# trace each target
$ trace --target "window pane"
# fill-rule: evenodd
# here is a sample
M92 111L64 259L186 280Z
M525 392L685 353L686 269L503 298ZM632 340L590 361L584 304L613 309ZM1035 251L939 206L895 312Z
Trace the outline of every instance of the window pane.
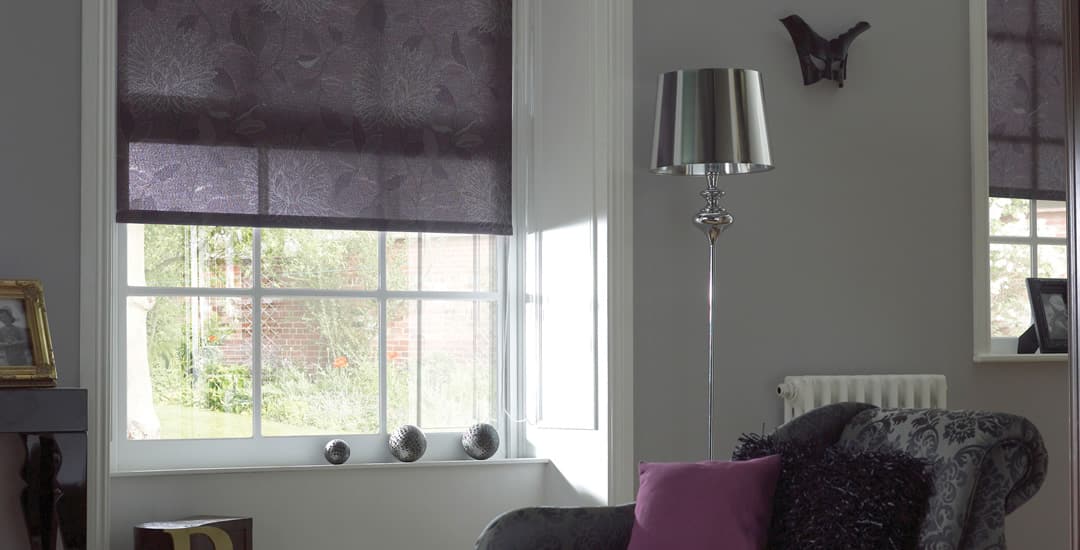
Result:
M392 300L387 302L387 414L388 430L392 430L402 425L417 423L418 386L417 367L418 301L412 300Z
M129 439L194 439L250 437L252 433L251 327L251 301L234 298L155 297L130 297L127 301L127 433Z
M495 278L493 275L496 237L487 235L471 235L437 234L425 233L421 238L422 246L420 262L421 268L421 291L493 291Z
M265 299L262 306L262 435L287 436L321 434L371 434L379 431L378 308L376 300L356 299Z
M263 229L261 238L262 250L262 274L263 284L268 287L367 290L377 289L378 279L378 232L323 230L282 229Z
M1025 199L995 198L991 197L989 203L990 235L995 236L1030 236L1030 201Z
M495 303L486 301L423 300L419 301L395 301L388 309L388 394L391 398L388 413L391 429L403 423L416 423L426 430L457 430L477 422L492 422L495 418L496 360ZM417 387L420 388L420 411L417 419Z
M497 237L488 235L416 233L388 233L387 238L387 285L389 290L402 291L421 290L425 291L488 292L496 290L495 262Z
M1031 248L1025 245L990 244L990 273L991 337L1016 337L1023 333L1031 324L1031 316L1025 281L1031 274Z
M1067 278L1067 247L1064 245L1040 245L1038 248L1039 277L1048 278Z
M1066 204L1064 201L1036 201L1037 215L1037 229L1039 237L1060 238L1067 238L1067 227Z
M387 271L387 289L394 291L413 291L418 290L419 278L419 233L387 233L386 237Z
M252 233L250 228L194 226L148 225L130 224L126 226L127 237L128 285L133 286L224 288L249 288L251 284Z

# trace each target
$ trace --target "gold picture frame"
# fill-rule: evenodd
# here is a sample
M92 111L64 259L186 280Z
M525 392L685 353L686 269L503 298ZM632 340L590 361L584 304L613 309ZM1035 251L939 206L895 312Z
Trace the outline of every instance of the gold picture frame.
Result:
M43 287L38 280L0 280L0 387L27 386L55 386L57 378L54 353L46 312Z

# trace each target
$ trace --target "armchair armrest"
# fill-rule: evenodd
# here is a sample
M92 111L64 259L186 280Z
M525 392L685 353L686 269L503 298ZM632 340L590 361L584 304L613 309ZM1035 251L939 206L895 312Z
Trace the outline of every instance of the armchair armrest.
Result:
M613 507L553 508L549 507L526 508L508 512L494 519L484 530L476 544L476 550L533 550L539 548L587 548L591 550L627 550L634 519L634 503Z

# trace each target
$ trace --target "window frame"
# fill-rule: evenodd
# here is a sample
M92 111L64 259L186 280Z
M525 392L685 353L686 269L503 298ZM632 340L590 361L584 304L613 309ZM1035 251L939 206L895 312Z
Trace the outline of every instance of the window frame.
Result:
M287 448L269 447L270 452L257 452L227 443L246 440L223 439L138 441L162 447L144 460L131 461L126 431L126 372L116 366L126 361L126 346L122 346L126 327L126 289L120 278L126 279L126 257L116 216L115 180L117 167L115 161L95 162L96 174L90 194L106 197L92 217L86 215L84 199L84 220L95 222L95 229L104 233L95 237L105 251L95 272L110 274L101 281L84 283L108 287L96 309L108 323L102 328L104 349L96 352L108 361L107 376L93 378L107 381L106 403L100 405L110 425L101 431L110 443L106 458L110 475L135 475L146 473L222 468L301 467L326 465L321 446L336 436L348 442L351 448L350 465L396 463L387 447L384 400L380 400L380 434L366 435L272 437L263 439L284 440L311 438L322 443L305 447L300 461L268 460L265 456L283 456ZM524 199L529 187L528 165L533 123L531 116L533 43L537 32L533 27L532 0L521 0L521 9L514 9L513 158L514 235L501 237L496 262L502 297L497 309L496 329L498 335L496 418L501 441L499 452L488 462L530 456L525 446L524 379L521 374L523 339L520 316L524 301L519 249L523 251ZM83 123L101 150L100 158L115 159L116 54L116 0L88 0L86 21L93 23L85 51L100 57L91 69L84 58L84 95L89 88L101 94L83 101L101 107L93 116L93 125ZM428 432L424 462L468 460L461 447L460 432ZM385 395L384 354L380 354L380 395ZM205 446L186 453L184 443L205 442ZM181 463L174 459L181 453L188 454ZM253 358L253 393L256 386Z
M497 429L506 435L507 423L502 411L507 410L507 303L506 260L514 239L496 236L494 262L496 289L492 291L424 291L418 282L417 290L400 291L386 289L386 232L379 232L378 287L373 290L290 288L269 288L261 285L261 230L253 227L251 286L242 288L172 287L134 286L128 285L127 225L114 222L116 237L114 270L117 286L114 305L120 330L114 332L117 353L113 368L116 395L124 398L115 400L114 440L116 444L115 472L153 471L182 469L298 466L324 465L323 446L331 439L344 439L351 447L350 463L380 463L394 460L387 447L388 434L393 428L387 422L386 302L397 299L416 300L486 301L495 303L496 366L494 403ZM127 298L141 296L199 298L238 298L252 302L251 370L253 435L246 438L131 440L127 438L127 354L126 350ZM363 299L376 300L378 307L379 431L374 434L346 434L299 436L265 436L261 434L261 367L262 305L265 298ZM461 431L428 431L426 461L465 459L460 443ZM508 457L506 446L502 446L494 458ZM422 255L422 233L418 243Z
M603 288L597 308L602 312L602 357L610 380L600 386L611 398L604 412L606 448L612 453L607 463L608 504L633 500L637 466L634 455L633 220L633 64L633 4L617 0L602 0L590 8L594 14L588 52L596 70L590 72L595 126L600 134L593 146L595 176L591 181L598 199L595 222L603 230L596 241L604 245L596 259ZM113 472L115 453L112 437L114 386L110 366L116 354L110 335L119 329L113 309L114 282L112 218L115 214L115 126L116 0L85 0L82 5L81 218L80 253L79 384L88 390L88 539L94 547L109 548L111 487L110 478L126 476ZM535 92L533 66L539 64L541 38L557 42L564 28L541 25L537 0L514 0L524 8L515 10L514 167L515 249L521 250L526 202L532 178L534 132L543 133L531 114ZM573 485L593 483L600 477L578 466L597 462L594 455L587 461L578 453L580 439L560 438L562 472ZM511 256L509 320L519 319L523 308L521 258ZM509 416L523 423L524 409L520 398L525 383L517 366L509 369ZM524 429L515 429L503 440L512 458L538 456ZM501 467L498 462L454 462L432 462L427 464L442 475L445 467ZM522 355L519 323L508 329L515 335L507 341L516 362ZM380 465L352 467L384 472L384 468L416 467L424 465ZM225 471L277 472L281 470L244 468ZM513 458L525 462L549 462L545 459ZM136 472L129 477L156 475Z
M1027 244L1032 247L1032 273L1038 273L1038 244L1065 244L1067 239L1039 238L1037 232L1037 219L1035 215L1035 199L1029 199L1031 229L1027 237L1005 237L991 236L989 216L989 125L987 15L986 0L969 0L969 11L971 122L971 141L973 276L973 360L977 363L1008 363L1065 362L1068 354L1016 354L1017 338L992 338L991 333L990 263L990 244Z

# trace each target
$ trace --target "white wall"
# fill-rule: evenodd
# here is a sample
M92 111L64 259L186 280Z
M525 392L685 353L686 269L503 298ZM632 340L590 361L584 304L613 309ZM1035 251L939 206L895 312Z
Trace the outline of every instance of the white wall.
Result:
M451 466L389 465L366 469L297 471L113 478L112 488L112 550L131 550L135 523L200 514L249 516L254 518L254 547L260 550L341 549L404 550L472 548L484 526L502 512L539 503L544 497L545 477L556 474L548 464L475 464Z
M526 229L523 241L524 296L525 412L534 421L522 424L527 455L548 457L563 472L572 490L563 490L545 502L567 505L580 504L600 505L608 502L615 490L608 474L611 461L618 459L609 450L609 437L614 428L605 413L611 400L607 394L612 370L603 351L609 326L597 311L602 311L608 286L605 257L609 254L605 233L607 157L602 110L611 104L597 105L595 93L604 86L605 72L596 67L596 56L593 43L604 41L597 0L541 0L532 3L532 96L528 106L531 140L514 144L529 169L525 215L518 223Z
M1051 472L1041 492L1007 521L1011 548L1061 550L1067 544L1066 433L1068 412L1066 365L975 366L972 362L971 222L967 2L931 0L876 2L853 0L722 2L699 0L635 0L635 16L635 393L636 455L641 460L696 460L704 455L704 307L705 241L689 221L700 205L697 180L650 175L647 171L657 73L681 67L745 66L764 72L775 172L723 179L737 223L718 242L718 453L727 454L740 432L774 428L783 419L774 388L785 374L938 372L949 377L951 406L1012 412L1028 416L1042 431L1051 455ZM777 19L797 12L824 35L834 36L862 19L874 26L852 46L848 82L843 90L827 82L804 88L791 39Z
M0 7L0 64L3 68L0 90L0 279L21 278L40 279L44 285L48 319L52 333L60 385L79 386L79 291L80 75L80 3L68 0L4 1Z

